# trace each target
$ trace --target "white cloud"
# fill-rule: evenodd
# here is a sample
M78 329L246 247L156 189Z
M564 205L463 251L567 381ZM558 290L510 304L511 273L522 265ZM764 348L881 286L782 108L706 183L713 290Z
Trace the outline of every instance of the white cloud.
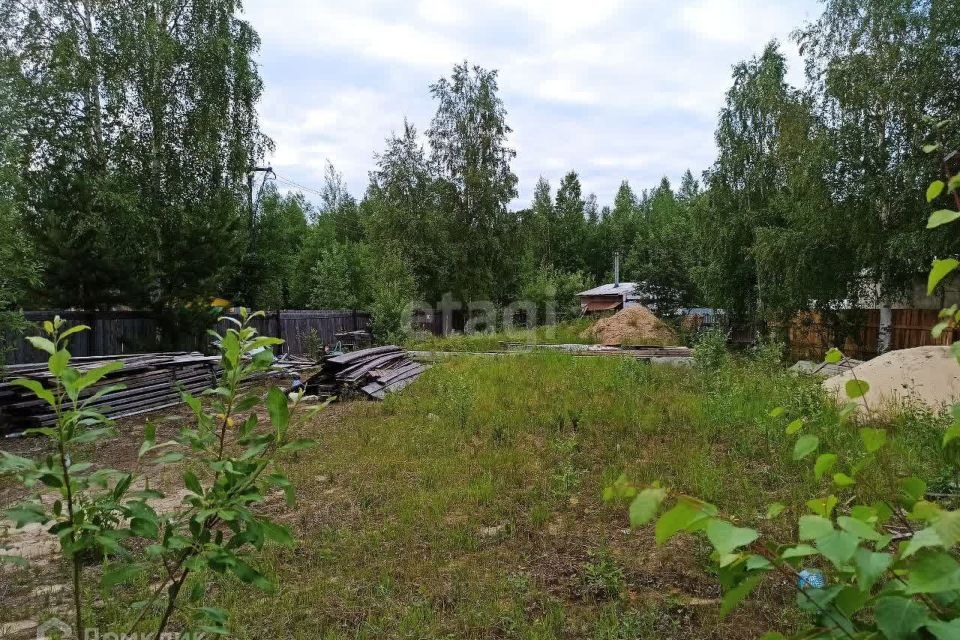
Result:
M462 60L497 70L518 156L513 167L521 180L518 206L526 204L538 175L543 174L555 185L568 169L580 170L585 188L596 191L601 203L609 202L624 177L638 189L655 185L663 174L675 179L689 166L696 174L708 166L714 156L713 127L735 63L759 52L769 39L779 38L792 66L790 80L803 81L795 46L788 42L789 32L819 12L814 0L789 0L776 4L758 0L693 0L676 3L617 0L421 0L408 4L374 0L334 1L279 0L247 6L248 18L261 35L265 97L261 110L264 128L278 143L273 163L278 172L310 186L318 186L328 157L346 177L352 191L360 196L383 140L409 117L423 132L434 109L427 86Z

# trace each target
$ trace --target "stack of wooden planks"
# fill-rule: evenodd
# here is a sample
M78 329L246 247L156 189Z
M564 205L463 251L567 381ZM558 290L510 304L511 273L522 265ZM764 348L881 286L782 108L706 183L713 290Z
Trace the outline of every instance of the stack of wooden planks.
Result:
M131 416L180 403L180 388L196 394L216 385L220 356L207 356L194 352L161 353L84 357L71 359L71 366L81 372L118 360L124 367L111 373L81 393L81 399L93 395L104 386L121 384L126 387L97 400L90 405L111 418ZM9 435L31 427L44 426L54 423L55 417L47 402L36 398L28 389L10 382L16 378L28 378L39 382L46 387L53 388L55 383L45 364L24 364L5 367L0 378L0 434Z
M425 370L426 366L413 361L405 350L393 345L360 350L323 359L320 371L306 381L306 393L316 395L346 397L359 394L372 399L383 399L387 393L399 390L411 383Z

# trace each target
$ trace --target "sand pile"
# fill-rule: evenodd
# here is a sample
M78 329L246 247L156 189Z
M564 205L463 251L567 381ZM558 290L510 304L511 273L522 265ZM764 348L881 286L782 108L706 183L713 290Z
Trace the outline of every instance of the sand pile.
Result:
M648 309L641 305L635 305L621 310L612 316L599 320L588 328L581 334L581 338L591 338L604 345L674 345L678 343L677 337L670 327L660 320Z
M946 346L926 346L889 352L859 365L846 372L828 379L823 384L825 388L838 394L839 399L846 399L843 385L854 376L869 383L871 389L861 401L872 412L888 412L904 405L925 406L937 412L960 398L960 367Z

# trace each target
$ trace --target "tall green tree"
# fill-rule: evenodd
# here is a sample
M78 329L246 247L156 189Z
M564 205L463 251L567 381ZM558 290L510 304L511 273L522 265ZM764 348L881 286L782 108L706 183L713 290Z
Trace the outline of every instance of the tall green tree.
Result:
M838 159L827 167L832 197L844 213L849 233L858 239L853 249L865 277L863 290L879 289L879 303L886 304L902 295L929 266L932 257L958 248L957 241L944 234L925 234L921 224L927 208L922 196L928 183L939 176L939 169L920 150L933 121L938 121L960 112L960 89L955 80L960 74L960 15L954 2L935 0L829 0L822 15L795 35L804 52L809 89L828 128L831 145L837 150Z
M585 201L582 196L582 188L576 171L569 171L561 181L556 195L554 232L550 235L553 246L552 252L555 266L562 271L571 272L582 270L586 265L584 254L586 237Z
M4 360L7 336L24 325L19 308L26 300L30 290L37 282L37 264L30 240L24 232L23 217L24 213L20 198L20 187L19 170L22 160L16 139L8 128L0 128L0 367ZM0 82L0 122L11 122L13 103L13 89L9 82Z
M544 177L540 176L534 188L533 196L528 214L524 224L527 234L527 245L531 255L531 262L540 265L553 265L555 258L554 249L556 244L553 238L555 231L556 214L553 202L550 184Z
M309 274L300 274L298 266L298 257L309 231L307 220L313 209L301 193L280 194L272 184L267 184L259 201L253 240L253 253L256 272L248 286L253 285L251 305L260 309L286 309L293 308L295 280Z
M0 0L2 55L14 63L7 73L19 89L15 125L25 152L22 174L31 231L43 256L45 292L50 303L94 308L118 303L172 307L222 291L246 249L254 221L246 206L246 173L271 144L260 132L255 108L263 88L253 57L260 44L254 29L241 18L239 1L137 0L119 2Z
M643 283L643 293L650 296L652 302L656 303L658 313L668 314L683 306L688 306L695 301L696 293L691 274L695 249L693 229L693 219L697 200L698 186L688 171L682 186L682 195L675 194L668 179L664 177L658 187L653 190L642 206L644 210L635 242L629 249L625 262L625 272L631 279Z
M342 175L329 160L325 168L324 182L321 192L321 206L318 214L328 216L332 222L337 240L343 242L361 242L365 236L365 231L361 216L361 210L355 198L350 193Z
M452 251L448 221L441 212L437 183L414 126L405 120L402 135L393 135L387 139L386 149L376 157L376 168L370 175L370 184L362 207L368 212L363 216L366 235L378 251L397 256L405 262L414 275L416 288L429 301L438 302L447 287L448 266L451 262Z
M783 174L774 152L780 132L782 116L787 105L796 98L785 82L786 62L775 43L769 43L762 55L734 66L732 88L727 92L725 105L721 111L715 137L719 152L718 158L708 173L709 203L700 219L700 250L703 260L695 276L708 304L723 308L740 317L755 317L758 307L757 268L752 250L756 228L769 223L770 202L783 183Z
M438 107L427 134L433 163L438 176L441 207L451 218L453 262L451 266L451 291L462 300L486 299L505 300L516 286L517 274L516 264L504 257L516 256L518 223L517 215L508 209L508 204L517 194L517 179L510 164L517 153L507 144L511 130L506 121L506 110L498 93L497 73L477 66L471 67L465 62L455 66L450 78L443 78L429 87Z

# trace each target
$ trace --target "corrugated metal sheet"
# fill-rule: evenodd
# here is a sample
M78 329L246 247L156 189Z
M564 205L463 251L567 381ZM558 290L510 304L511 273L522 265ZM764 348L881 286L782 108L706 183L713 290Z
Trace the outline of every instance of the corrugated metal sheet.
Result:
M581 296L621 295L632 295L637 287L637 283L627 282L621 282L618 286L612 283L599 286L589 290L581 292L576 295Z

